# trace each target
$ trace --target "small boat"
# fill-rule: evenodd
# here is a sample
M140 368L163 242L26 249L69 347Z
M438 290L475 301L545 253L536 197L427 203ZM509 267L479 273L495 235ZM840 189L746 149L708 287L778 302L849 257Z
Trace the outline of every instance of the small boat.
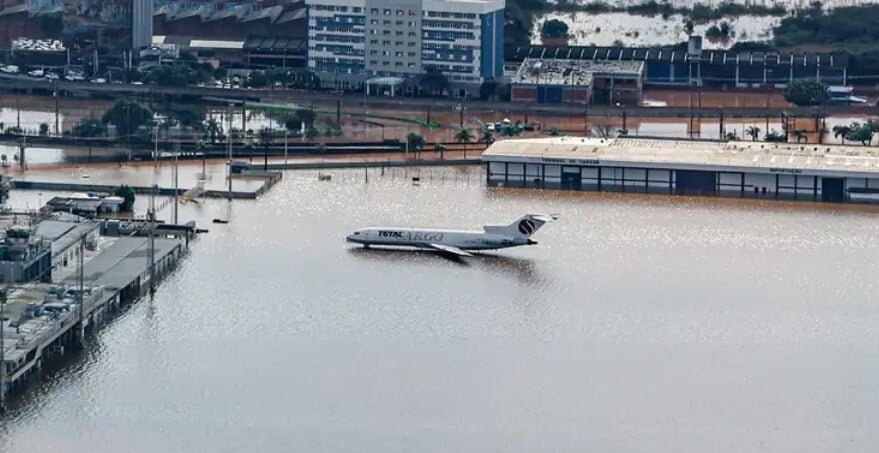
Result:
M212 222L216 224L225 224L230 223L228 222L230 221L221 219L215 218L214 218Z

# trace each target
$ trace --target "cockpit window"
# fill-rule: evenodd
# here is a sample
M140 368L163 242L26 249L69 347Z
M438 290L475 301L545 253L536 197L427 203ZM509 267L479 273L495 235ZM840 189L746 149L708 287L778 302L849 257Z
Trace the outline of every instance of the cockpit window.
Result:
M355 232L352 234L356 235L359 235L359 232Z

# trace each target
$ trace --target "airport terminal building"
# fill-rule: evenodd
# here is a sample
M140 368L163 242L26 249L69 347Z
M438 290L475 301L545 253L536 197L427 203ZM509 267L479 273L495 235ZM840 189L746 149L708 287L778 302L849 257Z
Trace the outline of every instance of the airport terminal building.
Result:
M858 146L722 141L621 137L607 139L572 137L554 137L535 139L506 139L494 143L481 155L486 167L488 185L494 186L694 195L701 195L838 202L879 202L879 153L873 148Z

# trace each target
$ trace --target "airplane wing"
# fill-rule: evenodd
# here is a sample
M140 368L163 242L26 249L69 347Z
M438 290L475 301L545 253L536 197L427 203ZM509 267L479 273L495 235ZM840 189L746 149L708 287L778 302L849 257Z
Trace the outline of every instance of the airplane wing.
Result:
M442 252L447 253L458 256L465 257L469 257L473 255L459 248L445 245L437 244L428 244L427 246L432 249Z

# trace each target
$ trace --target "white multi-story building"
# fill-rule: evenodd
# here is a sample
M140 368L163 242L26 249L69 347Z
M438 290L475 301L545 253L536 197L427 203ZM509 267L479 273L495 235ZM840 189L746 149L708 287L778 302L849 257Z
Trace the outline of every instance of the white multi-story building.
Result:
M321 78L323 85L344 88L360 88L367 80L379 77L398 77L411 80L431 69L442 71L454 86L476 86L484 81L503 77L503 52L504 0L306 0L308 15L308 66Z

